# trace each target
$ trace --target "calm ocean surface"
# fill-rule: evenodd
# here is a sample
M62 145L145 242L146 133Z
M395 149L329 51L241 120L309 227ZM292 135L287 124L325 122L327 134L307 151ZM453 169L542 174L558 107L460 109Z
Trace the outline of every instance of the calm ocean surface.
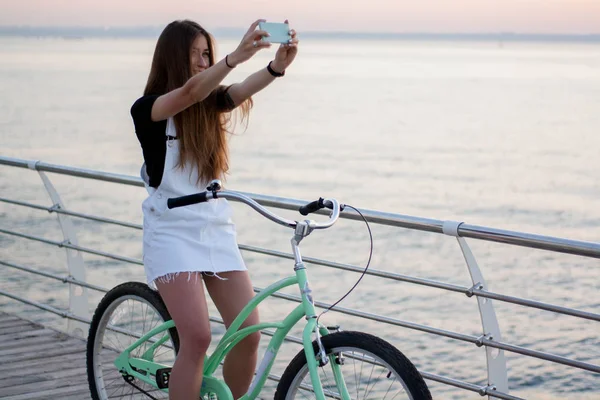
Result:
M319 196L332 196L357 207L430 218L462 220L472 224L598 242L600 237L600 44L393 41L305 39L296 62L285 76L257 95L247 130L239 125L231 141L231 173L226 184L229 189L311 200ZM128 110L145 85L154 44L152 39L29 39L0 37L0 155L137 176L142 160ZM492 291L600 313L600 260L469 240ZM459 294L369 277L341 305L471 335L482 334L476 301ZM455 240L439 235L375 226L373 268L471 287L469 275ZM599 365L600 361L599 323L495 302L503 341ZM486 380L484 351L472 345L419 332L362 321L331 312L324 319L325 323L377 333L399 347L422 370L478 384ZM507 353L511 394L531 399L600 399L600 375ZM143 189L49 174L67 208L141 224L140 204L146 195ZM329 231L316 233L305 241L303 254L363 266L368 258L369 241L364 224L344 220ZM141 231L75 220L81 245L141 260ZM64 275L64 250L2 234L0 238L0 259ZM60 308L69 304L65 285L1 266L0 288ZM55 215L0 202L0 227L59 241L63 239ZM235 203L240 243L288 251L290 233ZM51 203L36 172L0 166L0 196L46 205ZM127 280L144 280L143 267L85 254L88 280L107 288ZM331 302L343 295L359 275L315 266L309 270L316 300ZM243 252L255 284L262 287L292 272L289 261ZM63 321L0 296L0 310L20 313L62 328ZM235 82L267 64L274 51L264 52L232 72L225 82ZM436 399L478 399L476 394L428 381ZM260 310L264 320L279 318L291 305L279 300L269 300ZM273 373L278 374L298 348L289 344ZM218 42L221 56L233 50L238 42L227 39ZM101 297L92 291L89 306L93 309ZM215 336L223 330L215 325Z

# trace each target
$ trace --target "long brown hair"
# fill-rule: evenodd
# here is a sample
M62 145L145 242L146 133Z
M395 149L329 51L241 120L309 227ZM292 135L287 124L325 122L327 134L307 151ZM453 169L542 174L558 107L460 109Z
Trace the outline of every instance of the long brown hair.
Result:
M228 126L231 121L231 114L217 108L217 96L226 88L220 85L206 99L187 108L173 117L180 143L180 155L179 166L182 167L189 163L197 168L199 179L206 182L212 179L224 179L229 167L226 135ZM190 68L190 57L191 47L198 35L203 35L206 39L208 45L210 66L215 65L215 55L214 40L210 34L197 23L189 20L173 21L167 25L159 37L155 49L150 72L143 95L155 94L161 95L183 86L192 76L192 72ZM250 97L240 107L242 121L247 120L253 104Z

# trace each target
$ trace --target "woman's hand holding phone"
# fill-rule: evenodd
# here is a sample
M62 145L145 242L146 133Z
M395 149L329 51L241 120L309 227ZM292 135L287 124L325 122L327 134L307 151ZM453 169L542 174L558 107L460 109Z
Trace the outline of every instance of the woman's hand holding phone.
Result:
M252 24L247 31L236 49L228 55L228 63L234 67L248 60L260 50L262 49L271 47L271 43L266 41L260 40L264 37L268 37L269 33L266 31L256 29L261 22L265 22L265 19L259 19Z
M284 72L292 63L297 55L298 49L298 45L299 41L295 30L291 29L289 32L290 36L288 43L282 43L276 53L275 58L272 63L271 66L275 72L280 73ZM287 19L284 24L289 24Z
M299 41L295 30L289 30L289 24L287 19L283 24L269 24L263 19L259 19L252 24L247 31L236 49L228 55L228 64L233 67L248 60L262 49L271 47L271 42L269 39L271 36L269 29L273 30L273 39L277 42L281 43L276 54L271 66L275 72L280 73L286 70L294 60L297 54ZM264 29L256 29L260 24ZM283 31L284 25L288 36Z

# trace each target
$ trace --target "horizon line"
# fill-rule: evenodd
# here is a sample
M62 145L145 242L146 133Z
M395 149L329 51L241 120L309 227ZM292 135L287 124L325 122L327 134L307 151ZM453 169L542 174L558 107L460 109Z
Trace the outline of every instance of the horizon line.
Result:
M404 38L476 38L499 39L506 40L517 39L564 40L574 39L586 41L600 41L600 32L582 33L571 33L549 32L540 33L507 31L472 32L466 31L431 32L427 31L373 31L317 30L313 29L302 33L302 37L343 37ZM114 26L43 26L21 25L0 25L0 36L19 36L100 37L157 37L165 27L160 25ZM216 34L226 36L237 36L244 33L245 29L229 27L218 27L211 30L211 34Z

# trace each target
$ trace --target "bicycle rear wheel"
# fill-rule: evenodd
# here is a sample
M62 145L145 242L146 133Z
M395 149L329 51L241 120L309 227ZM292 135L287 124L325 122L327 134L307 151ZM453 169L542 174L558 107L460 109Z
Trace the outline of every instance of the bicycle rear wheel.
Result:
M115 287L106 294L97 307L90 326L87 345L87 373L91 395L94 400L123 399L149 399L143 391L149 392L155 399L167 399L169 394L138 380L133 380L129 383L114 364L115 358L129 346L150 330L171 319L170 315L159 294L141 282L128 282ZM154 361L172 366L179 347L179 338L175 328L169 330L170 339L153 351ZM132 357L138 357L150 348L157 338L151 338L132 353Z
M331 362L339 365L349 394L352 399L432 400L431 395L421 375L410 361L397 349L386 341L369 334L347 331L323 336L321 340L329 360L328 364L319 368L319 377L327 398L341 399L340 391L337 387L331 367ZM275 394L275 400L315 399L304 350L301 350L291 362L282 376ZM319 351L317 343L312 343L316 355Z

